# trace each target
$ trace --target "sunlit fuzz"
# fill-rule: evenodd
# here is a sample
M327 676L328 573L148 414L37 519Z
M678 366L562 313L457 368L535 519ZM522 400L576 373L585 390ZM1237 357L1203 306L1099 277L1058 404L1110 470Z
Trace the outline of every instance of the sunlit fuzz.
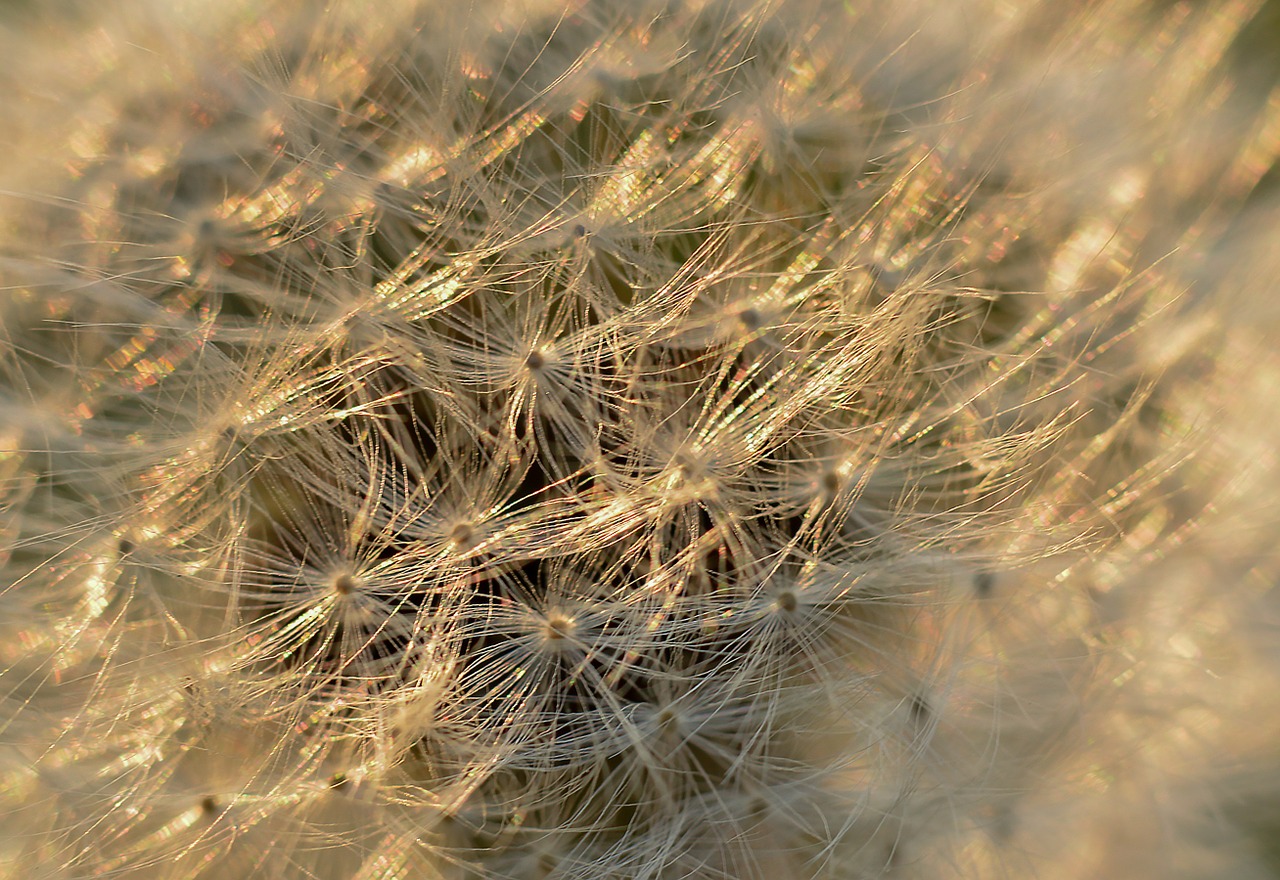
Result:
M612 482L623 468L633 473L615 490L628 499L620 525L629 526L627 534L634 543L625 553L654 573L663 569L679 573L672 587L681 591L701 592L728 575L740 561L767 552L767 541L752 521L754 511L738 506L741 495L724 497L719 493L734 490L745 492L745 487L727 482L742 479L732 461L724 471L718 468L713 456L695 448L661 447L656 437L651 447L631 450L619 469L610 464L606 482ZM640 455L653 455L647 463Z
M639 742L628 742L615 772L637 791L632 797L641 802L644 790L656 787L678 800L755 783L771 784L796 772L808 772L807 765L774 740L774 732L788 721L775 700L763 699L757 687L719 684L723 677L710 662L696 680L679 680L656 676L642 701L627 705L628 720L640 734ZM653 818L660 818L670 807L665 803L659 805Z
M189 360L188 369L149 392L143 402L151 412L150 420L132 435L136 446L130 458L121 460L116 478L126 484L139 519L168 519L186 537L193 537L218 522L228 507L244 511L265 464L277 462L281 468L296 460L296 433L310 430L313 437L323 436L346 418L386 403L381 395L374 398L353 391L352 368L367 380L377 365L352 359L337 364L298 337L287 336L242 348L235 344L203 340L200 353ZM300 343L288 359L278 356L273 345L290 341ZM242 360L237 363L228 354L229 350Z
M460 302L435 314L426 328L412 339L434 382L456 396L474 397L476 407L494 421L491 428L512 450L531 445L540 467L559 478L573 472L595 447L595 426L604 418L620 385L609 380L610 354L600 328L591 327L589 311L542 282L517 278L501 288L474 291Z
M707 616L710 626L709 656L725 679L749 688L756 681L772 681L778 686L809 681L821 687L865 674L882 676L882 656L904 650L899 640L911 615L912 596L930 587L917 566L906 559L896 565L888 559L872 570L853 557L841 563L831 559L806 561L780 554L775 561L740 571L741 582L709 598Z
M602 432L603 458L589 468L597 481L609 490L629 495L637 513L648 520L652 544L649 560L656 565L673 559L679 550L691 566L699 554L722 552L744 559L767 553L770 534L761 501L764 489L773 481L771 455L785 437L801 428L803 420L779 401L769 380L757 384L754 370L725 361L710 360L704 365L710 372L700 374L691 368L682 376L654 368L654 385L625 414L625 421Z
M300 679L304 688L326 697L343 692L376 693L404 679L418 659L416 652L427 639L421 619L435 610L451 582L448 569L410 568L398 563L394 522L377 527L370 513L376 499L368 498L365 508L353 511L335 507L298 486L280 483L259 490L264 511L261 526L246 537L235 593L237 606L234 611L245 638L237 663L279 668L282 680Z
M690 797L668 821L648 832L653 839L650 845L660 849L678 871L711 878L741 877L756 880L784 876L858 876L859 869L873 876L886 865L870 866L839 846L843 829L827 817L838 816L853 805L835 803L812 781L804 780L790 783L756 784L730 794L716 792Z
M781 448L769 464L770 507L780 516L790 515L831 522L827 529L838 534L846 531L846 518L851 519L850 532L864 531L869 534L887 527L900 500L901 484L894 473L895 468L886 436L892 423L872 418L865 424L850 429L814 430L803 434ZM822 528L814 524L805 528L811 530Z
M355 438L349 445L316 442L311 456L305 458L292 449L272 466L341 513L358 496L358 507L347 512L351 523L367 530L380 555L397 558L391 563L409 569L441 570L485 559L496 561L521 552L540 520L563 518L554 493L540 491L526 497L531 463L515 456L515 451L496 434L478 433L478 426L462 425L446 417L405 419L421 401L407 395L390 405L384 403L343 422Z
M491 597L478 598L466 618L456 623L457 636L470 646L459 673L460 686L467 696L468 711L492 713L511 720L509 736L537 736L536 729L549 721L553 726L559 710L597 704L609 687L605 678L614 659L604 644L605 608L593 608L589 598L568 595L539 597L536 586L521 572L512 572L494 581Z
M30 802L41 804L50 824L32 829L23 849L9 866L39 876L39 867L29 856L57 851L59 865L72 877L87 866L111 864L121 876L183 877L215 850L220 860L243 863L261 860L269 851L284 858L295 846L304 851L324 834L306 818L324 797L326 790L311 783L311 773L327 764L334 742L316 741L296 734L287 702L264 702L258 688L234 677L221 677L200 667L215 658L159 649L142 656L116 656L119 672L135 672L147 663L153 665L148 676L95 680L91 665L77 668L47 694L46 709L75 720L32 765ZM126 814L115 809L112 792L124 786L133 792L137 809ZM99 708L109 697L114 709L105 715ZM61 725L52 716L45 725Z
M1276 739L1265 717L1276 471L1262 413L1275 404L1264 264L1280 105L1242 53L1272 31L1264 0L1194 4L1104 0L1065 10L1047 0L698 0L338 4L240 0L106 15L75 1L0 11L0 110L12 145L0 179L0 863L18 877L663 880L981 876L1175 876L1173 851L1215 855L1181 875L1263 877L1274 873L1247 839L1274 829L1229 803L1236 777Z

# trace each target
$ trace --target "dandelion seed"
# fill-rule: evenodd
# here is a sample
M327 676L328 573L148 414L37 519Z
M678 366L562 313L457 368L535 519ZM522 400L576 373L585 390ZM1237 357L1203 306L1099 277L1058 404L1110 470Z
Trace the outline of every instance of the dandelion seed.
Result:
M348 573L343 572L336 575L332 581L332 589L340 596L346 596L356 592L360 589L360 583L359 579Z
M780 610L788 614L793 613L799 608L799 602L794 592L790 590L781 590L775 598L777 605Z
M909 709L909 716L912 724L918 726L927 722L932 714L929 702L926 698L917 694L911 697Z
M979 572L974 575L974 590L980 598L985 598L990 596L994 591L996 584L996 580L995 575L989 572Z
M449 541L457 548L465 551L471 549L478 544L477 533L474 525L469 522L461 521L456 523L449 529L448 534Z

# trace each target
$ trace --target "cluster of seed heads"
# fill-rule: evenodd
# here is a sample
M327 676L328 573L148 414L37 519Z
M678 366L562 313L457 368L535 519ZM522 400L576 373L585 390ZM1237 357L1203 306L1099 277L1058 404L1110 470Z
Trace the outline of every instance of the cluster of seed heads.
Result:
M1047 781L1100 790L1106 761L1078 758L1105 726L1079 704L1103 680L1124 686L1123 609L1106 604L1200 519L1204 499L1188 474L1222 329L1205 320L1192 264L1169 255L1208 252L1280 148L1276 124L1258 126L1223 82L1257 3L1172 4L1160 20L1138 3L732 1L395 3L257 3L92 26L71 10L62 26L83 47L77 115L50 125L62 152L27 163L24 195L6 206L0 320L0 559L0 876L11 878L770 878L1021 876ZM1207 156L1199 134L1212 121L1240 136ZM1145 107L1141 125L1110 126L1131 107ZM1101 86L1108 100L1071 100Z

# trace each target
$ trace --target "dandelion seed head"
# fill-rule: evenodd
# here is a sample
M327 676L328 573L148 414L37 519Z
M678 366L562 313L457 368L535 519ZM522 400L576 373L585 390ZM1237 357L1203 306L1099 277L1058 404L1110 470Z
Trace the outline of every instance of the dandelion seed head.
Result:
M1278 148L1273 100L1247 93L1234 59L1260 3L1149 4L1109 0L1067 10L1046 2L487 2L454 11L420 0L297 9L272 1L99 13L4 13L0 106L13 121L11 160L0 173L0 506L0 819L14 876L718 878L1135 874L1139 855L1108 818L1156 807L1151 826L1216 840L1191 813L1222 816L1206 768L1267 748L1230 727L1263 699L1244 656L1264 640L1231 603L1268 594L1272 464L1257 417L1275 364L1261 357L1249 269L1214 279L1229 240L1257 242ZM1055 859L1054 810L1083 842L1072 859Z

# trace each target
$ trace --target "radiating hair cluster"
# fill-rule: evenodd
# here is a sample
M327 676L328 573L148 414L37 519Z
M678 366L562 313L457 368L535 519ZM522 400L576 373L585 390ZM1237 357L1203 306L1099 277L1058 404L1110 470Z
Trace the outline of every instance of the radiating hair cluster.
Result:
M1268 877L1239 818L1214 821L1210 785L1276 725L1233 739L1229 712L1276 704L1234 622L1272 572L1265 455L1240 464L1265 398L1261 327L1224 313L1250 298L1264 250L1239 218L1265 212L1265 177L1280 150L1280 100L1244 87L1239 48L1267 19L1258 2L829 2L825 0L264 3L127 4L116 14L68 3L57 21L6 13L3 106L18 145L0 197L0 857L2 877L634 880L1116 876L1213 876Z

